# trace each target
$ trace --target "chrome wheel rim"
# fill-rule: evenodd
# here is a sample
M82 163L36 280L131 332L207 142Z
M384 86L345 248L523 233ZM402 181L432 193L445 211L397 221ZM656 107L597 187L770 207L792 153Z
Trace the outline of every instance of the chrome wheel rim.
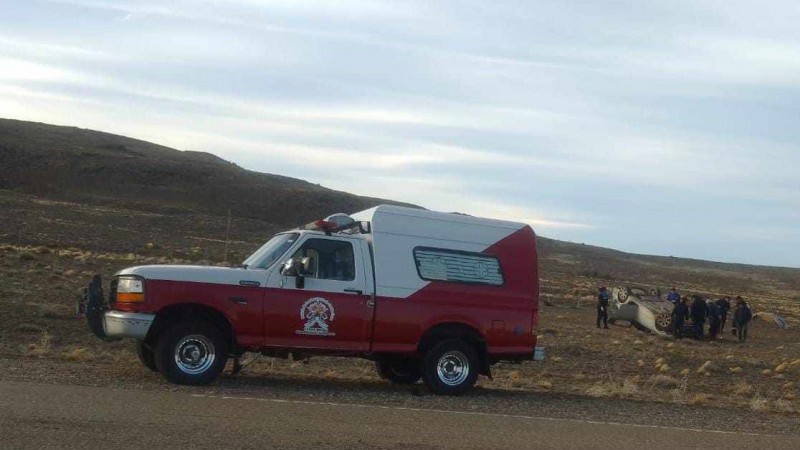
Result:
M177 366L181 371L187 374L194 375L202 373L209 369L213 364L216 358L214 345L206 336L198 335L189 335L181 339L175 347L174 359Z
M457 386L463 383L469 375L470 368L468 358L462 352L456 351L449 351L442 355L439 360L437 366L437 374L440 381L444 384L450 386Z

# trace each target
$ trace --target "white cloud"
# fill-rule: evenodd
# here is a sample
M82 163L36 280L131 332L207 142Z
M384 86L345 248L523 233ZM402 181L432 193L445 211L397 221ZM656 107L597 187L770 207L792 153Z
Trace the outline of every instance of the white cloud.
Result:
M46 65L14 58L0 56L0 67L3 67L0 71L0 80L69 80L76 78L71 72L54 67Z
M0 22L0 116L55 122L126 134L175 147L214 152L252 168L296 176L359 194L389 197L434 208L524 221L555 237L666 253L690 240L703 257L702 241L718 237L728 221L763 230L766 238L776 229L760 226L760 217L800 207L800 185L796 176L800 139L796 126L800 59L796 4L768 8L742 3L671 2L573 3L547 0L536 4L495 2L351 2L246 0L234 1L145 1L55 0L45 9L19 2L5 6ZM799 227L789 226L777 233L789 247L800 248ZM775 250L753 251L747 259L774 258ZM779 220L796 225L800 217L782 214ZM678 214L698 220L671 221Z

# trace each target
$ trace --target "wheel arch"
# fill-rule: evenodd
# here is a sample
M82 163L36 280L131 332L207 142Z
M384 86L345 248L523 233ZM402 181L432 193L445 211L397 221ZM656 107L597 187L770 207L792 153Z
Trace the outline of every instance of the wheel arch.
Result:
M475 347L477 351L480 361L479 373L491 377L490 366L490 362L486 340L482 333L478 329L471 325L463 322L450 321L436 324L428 328L422 336L417 346L417 351L423 354L442 340L454 338L461 339Z
M202 319L212 324L218 328L224 337L230 353L238 353L233 325L230 320L222 311L207 305L196 303L186 302L167 306L158 311L145 339L145 343L151 346L155 346L161 334L166 330L169 325L188 319Z

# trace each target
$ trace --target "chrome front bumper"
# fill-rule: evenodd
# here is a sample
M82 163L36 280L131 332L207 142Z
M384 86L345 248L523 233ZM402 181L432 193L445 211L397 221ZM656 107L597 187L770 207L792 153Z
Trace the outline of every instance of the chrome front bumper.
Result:
M137 313L114 311L105 311L102 318L103 328L107 336L113 338L133 338L139 340L144 340L151 325L155 318L154 314Z

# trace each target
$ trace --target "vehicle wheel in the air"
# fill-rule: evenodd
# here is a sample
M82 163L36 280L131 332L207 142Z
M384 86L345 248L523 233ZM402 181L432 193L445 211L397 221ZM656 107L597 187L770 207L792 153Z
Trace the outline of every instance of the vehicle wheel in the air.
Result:
M421 376L421 372L420 361L413 358L395 357L393 358L383 358L376 361L376 368L378 373L381 378L396 384L413 384L420 380Z
M422 377L424 382L430 390L437 394L444 395L459 395L471 389L477 380L479 365L478 355L474 347L459 339L447 339L436 344L424 355L422 367Z
M155 361L159 372L169 381L176 384L199 385L209 384L215 380L223 369L227 359L226 342L219 330L210 323L203 321L187 321L178 323L164 331L159 339L155 354Z
M149 348L141 341L136 341L136 352L138 357L140 361L145 367L154 372L158 372L155 361L155 356L153 351Z
M671 314L666 312L662 312L657 315L655 319L655 326L658 331L667 332L671 330L672 319Z

